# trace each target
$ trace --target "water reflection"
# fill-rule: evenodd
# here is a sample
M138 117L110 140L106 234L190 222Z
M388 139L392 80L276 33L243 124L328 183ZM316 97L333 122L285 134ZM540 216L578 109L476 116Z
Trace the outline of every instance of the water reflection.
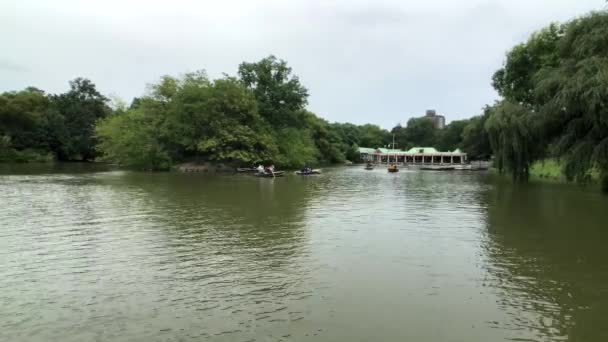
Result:
M163 241L156 242L154 254L167 256L159 263L167 265L167 278L163 282L167 298L180 297L177 292L187 291L191 306L197 313L195 317L208 327L204 332L208 338L251 336L251 330L260 330L260 322L264 322L263 329L273 333L286 330L283 323L303 319L303 313L294 302L313 296L316 284L310 280L310 271L315 265L309 261L306 251L306 233L302 217L308 198L304 183L295 182L288 185L278 180L238 176L215 176L130 173L116 179L104 179L117 190L127 184L137 192L143 191L144 206L155 213L155 224L163 233ZM184 282L193 284L185 287Z
M27 329L33 334L28 340L89 340L101 336L110 340L128 340L134 336L141 340L171 337L240 340L258 334L287 334L286 322L301 320L306 311L298 302L311 296L317 284L310 280L310 270L315 268L314 262L307 262L306 239L302 219L307 200L304 183L280 184L272 180L243 177L110 172L75 174L46 172L42 174L12 174L1 178L2 202L11 205L0 215L12 230L0 238L4 250L0 256L2 275L0 302L8 312L29 312L27 320L2 315L0 328L8 331L12 340L18 339L17 332ZM77 320L88 329L80 331L73 326ZM19 294L13 291L7 292L8 286L21 289ZM30 322L34 311L39 319L34 323ZM72 332L68 338L61 332L68 329ZM104 333L103 326L114 327ZM111 314L103 308L114 310Z
M256 256L263 257L266 253L270 258L276 251L281 250L288 254L293 252L292 248L278 248L285 245L292 247L303 245L301 239L305 239L302 220L307 201L307 194L302 184L295 183L288 186L271 179L261 179L233 176L207 176L164 174L151 174L131 173L114 179L107 179L103 181L113 185L115 190L123 189L125 185L144 192L144 205L155 213L163 223L163 227L168 234L188 245L193 242L208 243L215 241L222 241L222 248L232 249L238 248L256 251Z
M513 330L518 332L515 336L526 336L533 333L539 341L608 341L608 335L608 275L608 249L604 246L608 238L608 215L606 198L593 189L589 192L577 187L557 185L547 186L536 184L515 186L498 181L492 190L487 192L488 213L487 242L484 247L490 261L488 270L492 275L491 286L495 287L500 298L499 306L511 315Z

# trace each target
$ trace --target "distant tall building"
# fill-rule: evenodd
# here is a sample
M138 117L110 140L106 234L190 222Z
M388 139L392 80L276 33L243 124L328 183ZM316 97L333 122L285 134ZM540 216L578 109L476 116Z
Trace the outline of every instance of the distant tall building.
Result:
M435 110L426 110L426 113L424 117L432 121L436 129L443 129L445 126L445 117L442 115L438 115Z

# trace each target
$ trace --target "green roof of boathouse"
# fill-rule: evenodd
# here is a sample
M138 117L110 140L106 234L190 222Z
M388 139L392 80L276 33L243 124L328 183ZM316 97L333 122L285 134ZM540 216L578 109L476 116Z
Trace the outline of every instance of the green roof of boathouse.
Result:
M413 147L406 152L409 154L434 154L441 153L434 148L432 147Z

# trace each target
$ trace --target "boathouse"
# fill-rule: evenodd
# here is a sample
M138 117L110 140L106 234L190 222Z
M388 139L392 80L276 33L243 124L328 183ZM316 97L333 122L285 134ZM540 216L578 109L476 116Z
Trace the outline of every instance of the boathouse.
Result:
M430 147L414 147L406 151L396 149L376 148L359 148L360 156L362 161L377 163L392 163L415 164L462 164L467 163L467 154L459 150L444 152L438 151L434 148Z

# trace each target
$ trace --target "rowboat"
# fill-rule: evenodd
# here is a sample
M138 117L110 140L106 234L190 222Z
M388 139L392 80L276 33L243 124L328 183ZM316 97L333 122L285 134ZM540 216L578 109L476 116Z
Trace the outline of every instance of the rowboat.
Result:
M240 173L245 173L256 172L259 170L256 168L237 168L236 171Z
M465 164L461 165L455 165L455 170L472 171L483 171L488 170L488 167L487 166L479 165L468 164Z
M399 171L399 170L396 165L394 166L392 166L388 168L388 172L391 173L395 173Z
M312 170L307 172L297 171L296 170L295 174L300 175L306 176L307 175L312 175L321 174L322 172L322 170L320 169L314 169Z
M363 169L368 170L372 170L375 168L372 166L367 166Z
M436 171L450 171L455 170L455 167L453 166L424 166L419 168L421 169L419 170Z
M283 177L285 172L286 171L276 171L272 173L268 172L261 173L257 173L253 174L257 177L271 177L269 178L278 177Z

